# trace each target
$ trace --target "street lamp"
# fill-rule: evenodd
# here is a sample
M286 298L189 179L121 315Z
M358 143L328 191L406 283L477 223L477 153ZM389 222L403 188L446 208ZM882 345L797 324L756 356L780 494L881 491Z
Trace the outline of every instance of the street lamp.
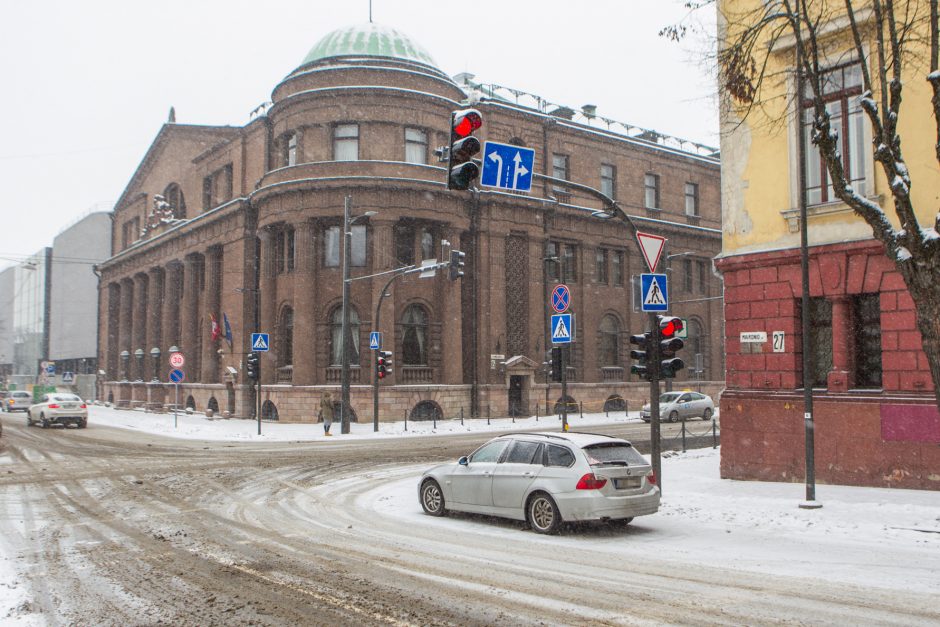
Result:
M350 216L351 196L345 196L344 203L343 253L342 274L343 278L342 295L342 322L340 348L341 352L341 404L340 411L341 433L347 435L350 431L348 407L350 392L349 367L349 348L352 344L352 340L349 319L350 252L352 235L350 228L358 220L376 215L376 211L367 211L357 216Z

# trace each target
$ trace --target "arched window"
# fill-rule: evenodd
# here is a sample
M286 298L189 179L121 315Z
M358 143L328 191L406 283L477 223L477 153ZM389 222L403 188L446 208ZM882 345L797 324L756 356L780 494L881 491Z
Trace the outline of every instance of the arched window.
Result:
M279 318L278 331L277 363L279 367L292 365L293 327L293 309L289 306L285 306L282 310Z
M279 421L279 416L278 411L276 406L271 400L265 400L262 406L262 410L261 415L262 419L272 421Z
M330 351L331 365L338 366L342 364L342 306L335 308L331 316ZM352 337L352 343L349 351L350 359L350 364L355 367L358 367L360 363L359 350L359 338L360 326L358 313L356 309L350 306L349 319L349 324Z
M402 365L424 366L428 365L428 316L424 308L414 303L407 308L402 319L403 334L402 338Z
M601 320L599 327L599 337L598 358L600 367L613 367L620 366L620 324L617 318L611 314L607 314Z
M172 183L165 188L163 195L164 199L173 209L173 217L176 219L186 219L186 206L184 196L182 190L177 183Z

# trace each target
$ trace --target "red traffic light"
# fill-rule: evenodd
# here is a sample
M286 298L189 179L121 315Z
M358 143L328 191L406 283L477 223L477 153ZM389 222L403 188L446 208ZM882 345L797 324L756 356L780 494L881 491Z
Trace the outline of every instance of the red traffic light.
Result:
M483 122L482 115L476 109L467 109L469 110L458 111L453 114L452 132L452 139L457 140L467 137L482 126Z
M659 324L661 337L664 339L670 338L681 332L684 328L681 318L675 317L666 317L660 316Z

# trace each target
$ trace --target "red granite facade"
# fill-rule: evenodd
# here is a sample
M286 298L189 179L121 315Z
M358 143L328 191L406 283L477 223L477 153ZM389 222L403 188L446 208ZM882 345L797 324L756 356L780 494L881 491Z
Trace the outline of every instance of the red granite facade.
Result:
M814 247L810 250L810 296L824 298L831 308L831 363L823 387L815 386L814 401L816 478L823 483L938 489L940 485L940 421L920 334L916 327L914 303L879 242L869 241ZM801 272L798 248L722 258L715 263L724 276L728 388L721 398L722 438L722 476L733 479L803 480L805 463L802 376ZM859 343L854 297L877 294L879 302L881 387L857 383ZM742 333L766 332L767 342L742 342ZM782 351L774 352L773 333L784 332Z

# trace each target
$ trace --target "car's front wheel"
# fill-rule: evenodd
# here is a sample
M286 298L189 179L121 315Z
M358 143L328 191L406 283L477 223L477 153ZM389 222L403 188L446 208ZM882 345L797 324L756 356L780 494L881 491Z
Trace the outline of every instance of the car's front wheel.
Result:
M712 419L712 415L713 413L711 408L706 408L703 415L703 420L705 421L709 421Z
M557 532L561 525L562 521L561 515L553 499L548 495L544 493L537 493L530 498L526 511L528 521L533 530L542 534L553 534Z
M420 491L421 503L423 509L428 515L435 516L443 516L445 513L445 503L441 488L435 480L429 479L423 483Z
M27 426L29 427L33 426L34 422L32 419L30 412L27 410L26 416L27 418Z

